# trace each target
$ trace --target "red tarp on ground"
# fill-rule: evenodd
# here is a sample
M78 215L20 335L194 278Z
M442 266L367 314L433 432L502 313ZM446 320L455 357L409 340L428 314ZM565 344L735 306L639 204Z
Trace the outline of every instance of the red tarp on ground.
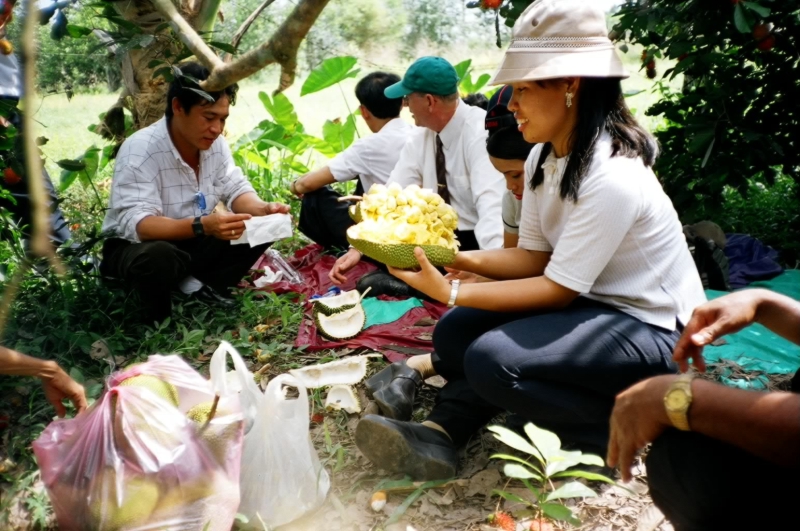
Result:
M433 350L431 338L434 325L413 326L422 320L438 320L447 309L445 305L423 301L423 307L414 308L397 321L386 324L373 326L363 331L357 336L349 340L338 342L329 341L319 335L311 317L311 304L309 300L314 294L323 294L333 285L329 279L328 275L335 262L335 257L322 253L322 246L312 244L296 252L287 262L299 272L303 279L303 284L294 284L285 281L279 282L257 290L279 293L296 293L305 295L304 307L305 317L300 327L295 346L307 346L307 350L314 351L337 348L369 348L383 353L389 361L397 361L409 357L410 352L402 352L403 348L429 352ZM376 266L362 260L348 275L348 282L339 288L343 290L355 290L355 283L361 276L376 269ZM268 259L264 255L252 269L263 269L268 263ZM381 300L400 300L381 296ZM392 347L399 347L401 351L393 350ZM254 274L253 279L258 278L259 274Z

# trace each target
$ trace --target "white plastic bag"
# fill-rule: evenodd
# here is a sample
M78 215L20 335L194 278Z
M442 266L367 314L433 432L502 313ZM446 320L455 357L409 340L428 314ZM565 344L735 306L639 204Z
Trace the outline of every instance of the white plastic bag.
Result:
M294 377L288 374L280 375L269 382L265 392L261 393L240 355L229 343L223 341L212 357L210 365L211 380L215 393L225 396L231 391L232 383L227 374L226 357L231 356L240 389L240 399L245 419L245 433L243 445L240 484L241 503L238 512L248 517L249 523L245 528L263 529L262 521L269 529L291 522L321 505L324 501L330 486L329 476L320 463L309 436L309 406L306 388ZM298 398L286 399L286 388L297 388Z

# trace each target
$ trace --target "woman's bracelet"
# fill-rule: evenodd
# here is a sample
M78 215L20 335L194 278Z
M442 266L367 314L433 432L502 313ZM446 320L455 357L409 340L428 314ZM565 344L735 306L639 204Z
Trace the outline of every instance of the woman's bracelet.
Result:
M447 308L451 308L455 306L456 301L460 284L460 279L456 279L451 282L451 286L450 297L447 304Z

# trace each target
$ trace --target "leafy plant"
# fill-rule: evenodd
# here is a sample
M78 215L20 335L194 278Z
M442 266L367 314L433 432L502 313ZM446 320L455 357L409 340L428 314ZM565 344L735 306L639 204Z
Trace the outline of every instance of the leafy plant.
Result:
M483 89L491 78L490 74L485 73L481 75L474 81L472 79L472 59L467 59L454 66L459 79L459 92L462 97L468 94L477 93ZM492 87L488 92L493 92L497 89Z
M595 491L576 480L570 480L555 489L554 481L561 479L580 478L614 484L613 480L604 475L574 468L580 465L601 467L604 463L600 457L592 454L584 454L580 451L569 451L561 449L561 442L556 434L537 427L531 422L524 427L528 440L508 428L492 425L488 429L494 433L496 438L505 444L531 457L526 459L502 453L492 455L491 458L505 460L504 474L510 478L519 479L534 495L538 502L534 504L514 494L501 490L492 491L504 499L529 505L535 517L540 519L545 517L558 521L567 521L577 526L580 522L569 508L559 501L574 498L594 497L598 495Z

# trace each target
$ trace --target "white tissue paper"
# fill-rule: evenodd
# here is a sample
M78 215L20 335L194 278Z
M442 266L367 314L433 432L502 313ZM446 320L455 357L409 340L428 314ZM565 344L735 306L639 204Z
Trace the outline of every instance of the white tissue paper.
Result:
M273 214L265 216L256 216L244 221L245 226L245 230L239 238L231 242L232 245L249 243L251 247L272 242L292 236L292 230L291 216L287 214Z
M256 287L259 288L265 287L267 285L279 282L283 278L283 273L280 271L273 271L269 268L265 266L263 276L256 279L253 282Z

